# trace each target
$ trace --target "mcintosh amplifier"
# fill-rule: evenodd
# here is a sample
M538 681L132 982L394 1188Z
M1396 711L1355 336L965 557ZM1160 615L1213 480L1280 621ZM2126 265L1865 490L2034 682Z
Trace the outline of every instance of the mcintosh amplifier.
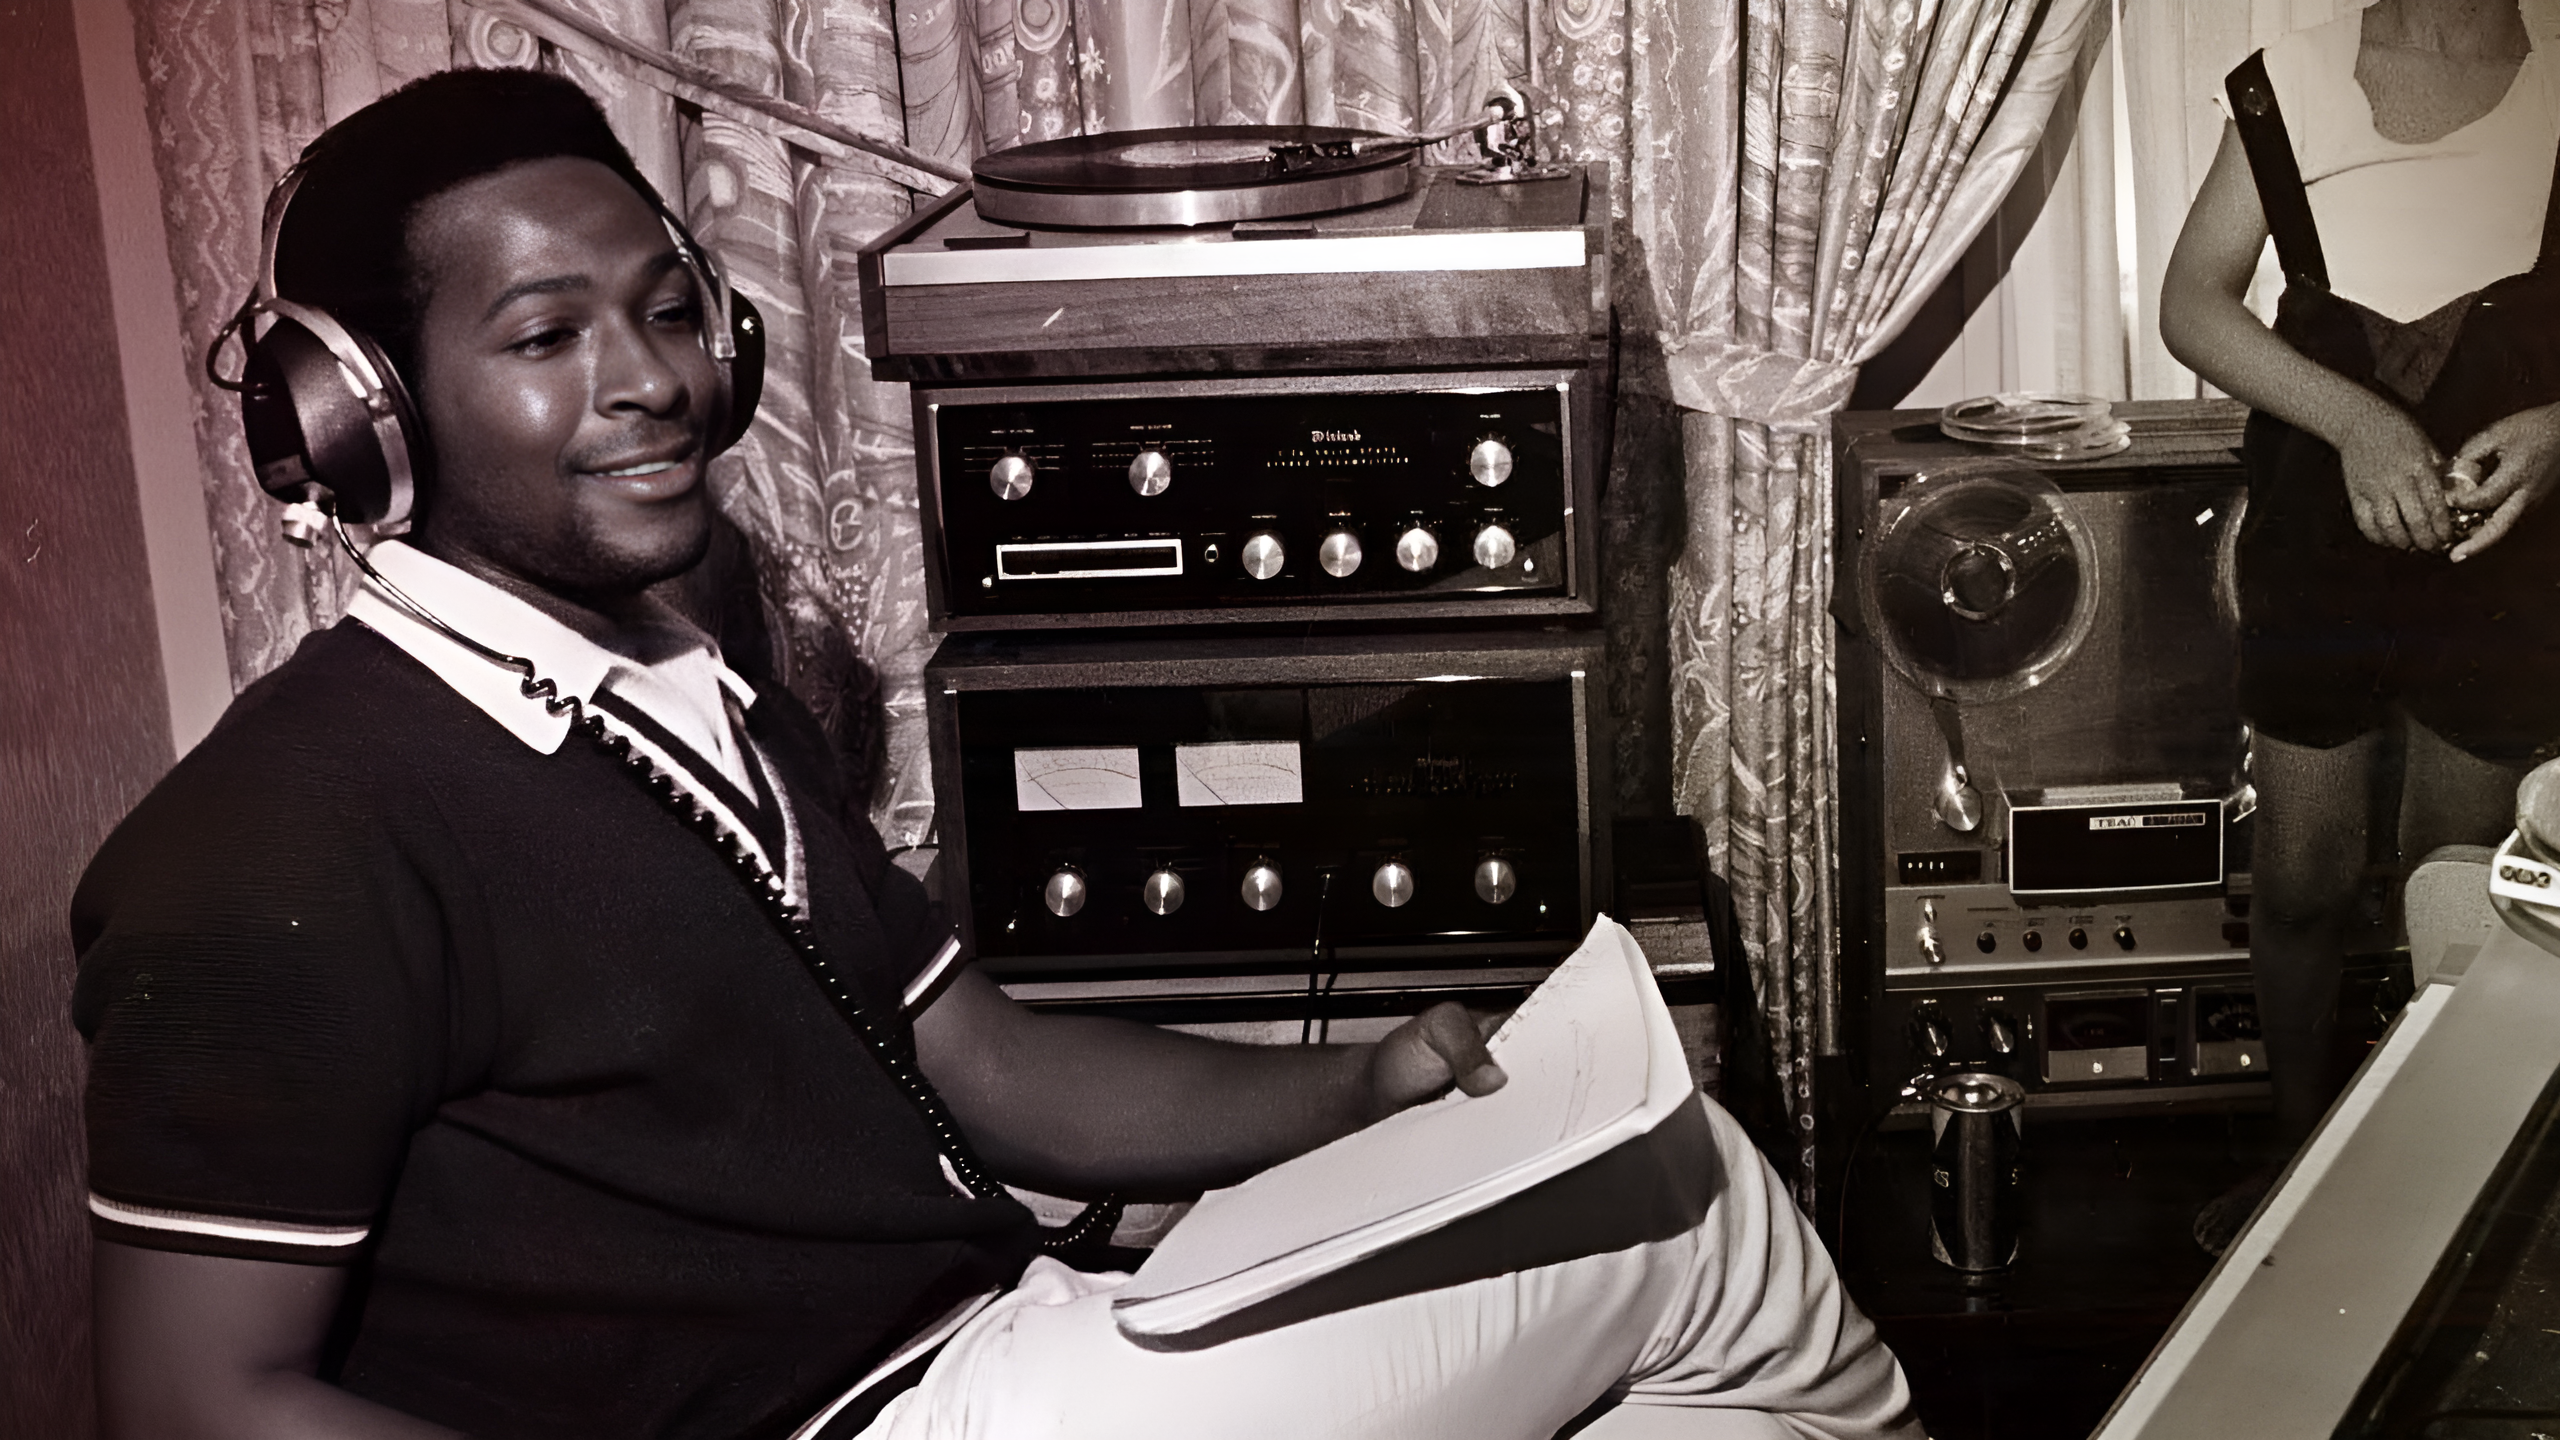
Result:
M1922 1068L1994 1068L2027 1086L2030 1107L2092 1110L2184 1100L2256 1099L2267 1091L2248 967L2247 739L2237 707L2236 542L2247 492L2235 454L2244 412L2226 403L2119 406L2132 428L2132 448L2107 459L2033 467L1940 437L1929 416L1911 412L1841 416L1837 466L1844 982L1848 1032L1863 1035L1870 1093L1886 1097Z
M1338 972L1553 964L1578 944L1606 877L1606 830L1594 821L1598 732L1597 637L1534 631L1461 636L1379 635L1284 639L1190 635L1150 640L952 636L926 668L946 895L984 969L1003 980L1067 974Z
M1598 606L1596 494L1609 409L1606 168L1545 166L1486 184L1482 172L1378 160L1376 151L1271 168L1291 126L1078 137L1060 157L1001 151L980 161L980 184L955 191L861 254L866 336L875 374L913 385L929 611L947 631L1324 619L1592 615ZM1329 202L1331 213L1250 218Z

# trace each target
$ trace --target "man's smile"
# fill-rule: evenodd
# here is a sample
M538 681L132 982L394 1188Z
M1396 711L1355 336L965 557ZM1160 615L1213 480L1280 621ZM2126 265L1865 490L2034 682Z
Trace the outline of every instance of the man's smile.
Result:
M573 472L580 478L605 483L611 490L634 500L647 501L675 499L689 492L701 478L703 467L699 462L699 447L690 441L671 453L661 450L653 454L612 456L605 463L579 467Z

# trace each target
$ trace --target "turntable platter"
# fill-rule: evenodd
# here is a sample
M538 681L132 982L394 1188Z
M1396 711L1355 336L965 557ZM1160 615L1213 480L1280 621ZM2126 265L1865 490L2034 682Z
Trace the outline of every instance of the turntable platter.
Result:
M1318 214L1396 199L1415 186L1419 151L1408 143L1352 154L1317 154L1281 161L1277 147L1346 147L1352 142L1390 139L1370 132L1317 126L1214 126L1117 132L1043 142L990 153L973 164L977 210L983 218L1004 224L1042 227L1109 228L1210 225Z

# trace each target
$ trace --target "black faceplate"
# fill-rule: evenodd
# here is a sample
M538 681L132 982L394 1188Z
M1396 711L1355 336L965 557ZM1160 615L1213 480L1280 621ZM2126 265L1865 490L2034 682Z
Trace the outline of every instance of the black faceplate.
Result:
M1566 395L1553 385L1469 392L1201 395L935 405L932 419L945 608L954 617L986 617L1400 601L1567 595L1569 486ZM1498 440L1513 456L1509 479L1489 487L1470 476L1469 455L1484 439ZM1357 570L1337 578L1319 565L1320 545L1337 530L1357 536L1362 554ZM1244 566L1245 541L1263 531L1279 538L1285 555L1277 574L1257 580ZM1418 525L1436 539L1438 560L1418 573L1397 564L1398 537ZM1508 530L1516 551L1509 563L1489 570L1474 561L1474 538L1489 524ZM993 466L1010 454L1033 466L1027 494L1001 499L989 481ZM1140 495L1130 469L1142 450L1164 456L1171 478L1160 494ZM1172 540L1144 555L1129 549L1001 552L999 546ZM1096 576L1060 575L1073 570L1120 572Z
M1355 966L1370 947L1543 945L1562 955L1579 938L1583 847L1572 681L1563 678L1378 685L989 691L956 697L977 950L998 973L1014 957L1243 958L1304 963L1318 938ZM1303 760L1299 803L1181 805L1175 746L1226 741L1296 741ZM1138 808L1024 811L1017 802L1016 749L1121 746L1138 750ZM1091 889L1082 910L1061 920L1042 904L1042 887L1061 866L1075 866ZM1141 904L1141 884L1163 865L1181 875L1187 892L1180 910L1159 916ZM1499 905L1478 898L1472 873L1487 855L1504 858L1518 875L1518 891ZM1284 893L1277 907L1257 913L1240 896L1245 871L1260 862L1280 870ZM1414 874L1411 901L1391 909L1372 895L1373 874L1392 857Z

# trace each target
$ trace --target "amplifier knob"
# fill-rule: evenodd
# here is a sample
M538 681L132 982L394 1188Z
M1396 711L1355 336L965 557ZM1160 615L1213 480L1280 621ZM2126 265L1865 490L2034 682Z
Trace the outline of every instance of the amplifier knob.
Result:
M1007 454L996 461L989 473L990 488L1000 500L1010 501L1020 499L1032 490L1036 467L1027 457L1017 454Z
M1247 572L1258 580L1269 580L1279 573L1285 561L1285 549L1278 535L1266 531L1251 535L1240 548L1240 559Z
M1517 552L1516 542L1510 532L1500 525L1488 525L1479 532L1473 542L1473 556L1479 566L1488 569L1500 569L1510 565Z
M1082 909L1089 894L1086 879L1074 866L1064 866L1053 873L1044 886L1043 903L1049 911L1060 918L1072 917Z
M1168 866L1153 872L1142 885L1142 901L1149 910L1158 915L1168 915L1179 909L1184 901L1186 888L1182 879Z
M1372 878L1372 894L1381 904L1389 908L1398 908L1410 901L1414 892L1414 873L1400 861L1391 859L1379 865Z
M1241 898L1248 907L1257 911L1270 911L1281 901L1283 891L1281 873L1268 862L1258 862L1245 872L1240 889Z
M1488 487L1498 487L1509 478L1513 469L1513 454L1501 440L1488 438L1477 442L1469 456L1469 470L1472 477L1478 484Z
M1345 578L1357 571L1363 558L1363 551L1357 535L1346 529L1334 531L1323 540L1319 552L1319 561L1325 572L1336 578Z
M1517 889L1517 873L1508 861L1498 857L1485 857L1475 869L1473 879L1475 893L1485 903L1499 905L1510 899Z
M1152 497L1163 493L1169 486L1172 473L1170 462L1162 452L1148 448L1138 453L1129 466L1129 479L1132 489L1141 497Z
M1980 1014L1980 1024L1986 1044L1993 1054L2006 1056L2016 1053L2018 1041L2016 1020L2001 1010L1987 1010Z
M1398 564L1409 572L1419 573L1430 569L1435 565L1439 555L1439 545L1435 536L1428 530L1420 526L1414 526L1403 533L1397 541L1395 553Z

